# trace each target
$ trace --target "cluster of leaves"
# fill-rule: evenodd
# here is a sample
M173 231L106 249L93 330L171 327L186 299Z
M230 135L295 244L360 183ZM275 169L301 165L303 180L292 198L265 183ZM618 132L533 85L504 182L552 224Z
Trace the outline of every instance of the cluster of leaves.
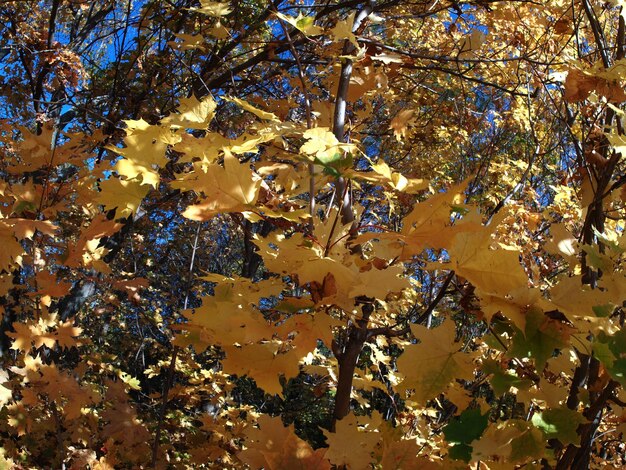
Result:
M22 468L403 468L509 468L539 466L563 469L626 465L626 367L625 302L626 138L623 127L626 73L626 12L622 1L531 1L304 2L160 0L21 0L2 3L0 127L0 347L0 465Z

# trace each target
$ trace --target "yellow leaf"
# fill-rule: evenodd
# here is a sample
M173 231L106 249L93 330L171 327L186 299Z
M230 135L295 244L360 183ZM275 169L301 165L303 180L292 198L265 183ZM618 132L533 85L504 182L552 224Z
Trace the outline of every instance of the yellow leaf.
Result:
M275 353L273 343L245 345L241 347L226 347L226 358L222 361L223 369L226 373L241 376L247 375L256 381L258 386L271 395L282 395L283 388L278 377L283 376L287 379L297 376L299 372L299 355L293 351L285 353Z
M197 35L185 34L181 33L179 34L174 34L175 37L181 40L181 42L171 41L170 40L167 44L173 48L181 50L198 50L205 51L204 42L204 37L201 35Z
M302 314L292 316L280 325L280 333L284 338L293 333L297 334L292 342L296 349L296 353L301 357L305 356L310 352L315 350L318 340L322 340L329 348L333 339L333 328L342 324L324 312L319 312L314 315ZM307 305L313 305L309 301Z
M304 16L301 12L296 18L276 12L276 16L282 20L290 24L296 28L301 31L307 36L314 36L319 35L324 33L324 29L318 26L314 25L314 18L309 16Z
M97 202L104 205L106 210L117 208L116 213L116 218L128 217L136 212L144 197L148 194L150 187L141 183L137 180L122 180L112 177L99 183L101 191L97 198Z
M237 455L240 460L254 469L264 468L270 470L330 470L331 466L325 456L327 448L313 450L309 444L301 439L295 434L293 424L287 427L283 426L280 417L271 417L264 415L258 418L259 429L250 427L245 430L245 449Z
M55 334L55 338L58 343L60 348L63 349L70 348L78 345L76 338L83 332L82 328L74 326L74 321L67 321L63 323L60 323L56 329Z
M338 21L335 26L331 31L331 35L332 35L335 41L347 40L353 44L355 48L359 49L359 46L356 37L353 32L353 27L354 23L355 13L351 13L344 21Z
M27 351L31 349L33 341L41 336L41 332L37 326L32 324L16 323L13 324L14 332L6 332L5 334L14 339L10 349L13 349L23 351ZM54 341L52 341L49 347L54 346Z
M407 178L400 173L392 171L390 167L383 161L380 161L376 164L371 165L373 172L363 172L349 169L344 171L344 175L353 179L369 181L378 184L386 184L398 191L401 191L407 194L414 194L429 188L429 180L411 178Z
M356 416L352 412L350 414L337 422L335 432L331 432L323 430L329 447L326 456L332 463L338 466L345 465L347 468L357 470L369 468L371 463L374 459L373 453L374 449L381 439L381 434L364 429L360 429Z
M262 119L267 120L273 121L280 122L280 120L277 116L272 113L264 111L253 106L247 102L241 99L234 97L224 97L225 100L230 101L236 104L245 110L249 112Z
M329 163L338 160L343 153L351 151L354 146L349 144L344 144L340 143L332 132L328 128L322 127L316 127L305 131L303 137L308 141L300 147L300 152L309 155L313 156L324 163Z
M200 8L190 8L190 10L203 14L214 17L218 17L228 15L232 10L228 2L217 2L209 0L200 0Z
M0 245L2 248L0 251L0 270L5 270L9 271L10 266L20 261L24 251L20 243L15 239L13 228L7 225L4 220L0 220Z
M416 339L421 340L419 344L407 346L397 362L399 372L405 376L405 380L397 387L400 391L414 390L414 394L411 399L420 404L424 404L446 390L450 383L456 379L472 379L474 370L473 361L474 354L467 354L459 351L461 345L455 342L455 324L451 321L447 321L442 325L433 329L418 325L411 325L411 329Z
M199 163L205 166L213 163L220 157L222 149L230 145L231 141L215 132L208 132L202 137L196 137L186 133L181 135L180 141L172 146L173 150L182 153L180 162L191 162L195 159L200 159Z
M118 174L129 179L141 178L143 184L150 184L156 189L160 179L158 170L169 161L165 158L167 135L171 130L157 126L152 126L143 120L134 121L129 120L125 122L127 126L127 135L124 140L125 148L109 147L109 149L125 157L116 164L115 168Z
M528 279L519 261L519 252L508 249L501 248L497 250L491 250L491 231L486 228L480 233L461 233L457 234L449 252L453 267L457 274L467 279L483 293L503 297L521 288L528 287Z
M183 179L171 185L184 190L192 189L205 194L206 200L198 204L190 206L183 212L183 216L190 219L201 221L208 220L220 213L233 212L241 212L253 209L257 199L261 185L262 179L252 171L248 165L242 164L229 152L225 152L224 163L224 168L215 164L208 167L206 173L202 173L198 167L194 174L195 182L190 184L191 179Z
M209 124L213 119L217 105L213 98L209 96L200 101L194 96L187 98L181 99L177 110L177 114L171 114L161 121L162 125L166 125L194 129L206 129Z
M408 126L412 124L412 120L411 119L415 111L411 109L403 109L393 118L390 124L390 128L393 129L394 135L397 141L402 141L406 137L407 131Z

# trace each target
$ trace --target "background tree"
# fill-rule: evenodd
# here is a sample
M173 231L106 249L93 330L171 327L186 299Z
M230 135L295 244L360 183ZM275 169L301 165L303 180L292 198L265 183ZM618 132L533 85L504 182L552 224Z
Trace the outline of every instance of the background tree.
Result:
M624 299L624 197L623 126L625 25L621 2L382 1L309 3L130 0L124 2L35 0L2 3L0 211L0 306L3 318L0 405L3 464L26 467L155 468L235 467L270 468L446 468L539 465L561 469L624 465Z

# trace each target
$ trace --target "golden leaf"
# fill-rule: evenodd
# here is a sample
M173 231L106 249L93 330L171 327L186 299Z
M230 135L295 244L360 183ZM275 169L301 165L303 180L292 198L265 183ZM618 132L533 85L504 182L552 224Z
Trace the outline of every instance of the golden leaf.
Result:
M327 449L313 450L309 444L301 439L295 434L293 424L287 427L283 426L280 417L271 417L263 415L258 418L259 429L251 427L245 431L245 449L237 455L240 460L254 469L265 468L269 470L281 470L285 469L304 470L330 470L331 466L325 456Z
M180 180L171 186L185 190L190 189L203 192L206 197L206 201L190 206L183 212L183 216L190 219L202 221L210 219L219 213L232 212L240 212L254 209L255 204L258 197L262 179L251 170L248 165L242 164L229 152L225 152L224 167L215 164L208 167L205 173L197 170L198 175L194 185L190 184L190 180Z
M476 355L459 352L461 345L455 342L456 333L454 322L447 321L442 325L433 329L418 325L411 325L411 330L416 339L421 340L419 344L407 346L397 362L399 371L406 377L397 388L402 391L414 390L413 400L420 404L424 404L446 390L450 383L457 378L471 379L474 373L473 358Z
M374 459L373 453L375 447L382 438L381 434L360 428L356 417L352 412L350 414L337 422L335 432L324 431L329 448L326 455L329 460L334 464L338 466L345 465L349 468L355 470L368 468Z
M274 345L270 343L245 345L241 347L231 347L225 348L227 356L222 362L223 368L226 373L242 376L247 375L255 380L258 386L271 395L277 394L282 396L283 388L278 377L283 376L287 379L298 376L300 356L292 350L286 353L276 353Z

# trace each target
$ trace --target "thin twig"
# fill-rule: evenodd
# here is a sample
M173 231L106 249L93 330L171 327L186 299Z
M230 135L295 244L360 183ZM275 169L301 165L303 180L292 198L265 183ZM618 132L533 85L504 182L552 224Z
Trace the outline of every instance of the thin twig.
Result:
M152 451L152 467L156 469L158 461L158 454L160 439L167 407L169 392L173 384L177 358L180 347L174 346L172 353L171 360L169 365L160 408ZM202 222L198 222L188 273L188 277L183 309L187 310L190 292L193 279L193 275L196 252L197 252L199 238Z
M306 83L304 71L300 57L295 47L288 29L285 25L282 19L279 18L279 22L287 39L290 50L296 62L298 71L299 78L302 88L305 104L307 129L312 129L312 112L308 89ZM309 232L313 234L314 226L315 198L315 184L314 165L311 161L308 165L309 179L309 212L310 216L309 225Z

